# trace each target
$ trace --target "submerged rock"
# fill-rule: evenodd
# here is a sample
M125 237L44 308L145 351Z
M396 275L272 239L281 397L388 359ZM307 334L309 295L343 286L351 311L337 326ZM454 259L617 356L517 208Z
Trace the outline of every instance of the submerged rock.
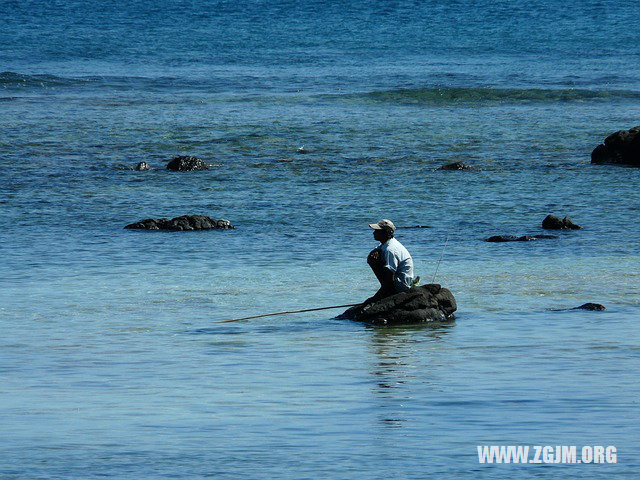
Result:
M479 170L479 168L467 165L461 162L455 162L453 163L447 164L440 167L436 170L447 170L451 171L456 170Z
M597 146L593 151L591 155L591 163L596 164L618 164L640 167L640 125L627 130L621 130L614 133L605 138L604 143Z
M134 168L134 170L139 171L143 171L150 170L151 168L151 167L148 163L143 161L144 162L139 162Z
M209 170L209 165L203 160L194 156L176 156L167 164L166 168L173 171L184 171L205 170Z
M582 310L597 311L602 311L606 310L605 306L600 304L594 303L586 303L578 307L573 308L572 310L576 310L580 309Z
M557 230L566 229L574 229L572 230L582 229L582 227L576 224L567 216L562 219L550 214L543 220L542 224L542 228L547 229L553 229Z
M427 285L412 287L409 291L396 294L365 306L360 305L350 308L337 318L354 320L376 325L393 325L454 321L454 313L457 309L457 304L451 292L437 284L427 284Z
M124 226L125 229L157 230L172 231L188 231L218 229L236 229L229 221L224 219L214 220L207 216L199 215L186 215L173 218L169 220L164 218L154 219L147 219L131 224Z
M486 242L502 242L525 241L532 241L540 239L556 239L560 237L551 235L525 235L520 237L512 235L497 235L485 239Z
M604 305L595 303L586 303L584 304L573 308L551 309L549 310L558 312L563 311L581 310L596 311L605 311L606 309Z

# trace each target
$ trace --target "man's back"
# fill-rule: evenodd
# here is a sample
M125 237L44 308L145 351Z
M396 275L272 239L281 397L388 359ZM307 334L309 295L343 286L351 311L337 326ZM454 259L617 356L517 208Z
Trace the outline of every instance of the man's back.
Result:
M409 289L414 278L413 263L411 256L405 247L395 238L391 238L379 247L382 254L382 258L385 264L384 266L394 272L394 284L399 291L404 291Z

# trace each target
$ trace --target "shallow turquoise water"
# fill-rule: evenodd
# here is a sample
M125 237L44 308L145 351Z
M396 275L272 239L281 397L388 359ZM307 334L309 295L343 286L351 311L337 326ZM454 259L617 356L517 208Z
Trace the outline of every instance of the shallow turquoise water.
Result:
M589 164L589 153L608 133L640 123L639 57L625 46L634 44L637 18L612 2L585 2L559 11L560 4L450 4L292 5L183 2L117 7L108 1L92 16L84 2L35 5L7 1L0 29L0 261L0 363L1 395L0 478L436 478L634 478L638 469L638 339L640 170ZM377 329L330 318L341 310L220 324L215 321L267 312L358 302L373 293L375 280L364 260L374 244L367 224L386 216L399 225L431 225L429 229L398 229L398 237L411 252L422 281L431 281L446 241L436 280L452 290L459 304L458 320L450 326ZM617 445L618 465L478 465L476 445ZM142 218L200 214L229 219L238 229L224 232L162 233L127 231L121 227ZM570 215L584 230L558 233L559 239L496 245L481 240L496 234L541 234L541 220L548 214ZM174 154L195 154L216 165L210 171L176 174L162 168ZM482 168L477 172L442 172L436 167L457 160ZM606 312L550 311L587 302L605 303ZM141 159L155 167L147 173L130 170ZM311 153L296 154L303 144Z

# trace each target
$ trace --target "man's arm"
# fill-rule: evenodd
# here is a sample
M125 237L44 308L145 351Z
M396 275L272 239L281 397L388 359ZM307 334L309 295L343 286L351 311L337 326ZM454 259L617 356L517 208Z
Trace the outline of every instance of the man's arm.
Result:
M389 260L393 263L393 256L390 260L388 254L384 254L378 246L377 248L371 251L368 257L367 261L374 272L383 289L391 287L393 284L395 273L389 266Z

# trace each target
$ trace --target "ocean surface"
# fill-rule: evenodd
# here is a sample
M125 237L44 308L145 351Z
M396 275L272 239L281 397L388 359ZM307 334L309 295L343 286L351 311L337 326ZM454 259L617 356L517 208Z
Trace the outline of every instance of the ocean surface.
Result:
M0 1L0 479L430 479L587 479L638 478L640 467L640 221L640 169L590 165L590 152L610 133L640 124L640 17L632 4L613 1L274 1ZM377 289L365 256L376 245L367 224L388 217L400 226L427 225L432 228L398 230L396 236L413 255L417 275L451 289L458 302L457 321L449 325L380 329L333 318L341 309L220 324L220 320L280 311L361 302ZM617 448L617 464L490 465L478 463L477 445L611 445ZM170 233L123 230L124 225L143 219L198 214L231 220L236 230ZM547 214L568 215L585 229L558 233L559 239L499 244L482 241L492 235L544 234L540 223ZM197 155L214 165L209 171L178 173L164 169L173 155ZM438 166L459 160L479 171L438 171ZM587 302L604 303L606 312L567 310ZM146 173L132 170L142 160L154 167Z

